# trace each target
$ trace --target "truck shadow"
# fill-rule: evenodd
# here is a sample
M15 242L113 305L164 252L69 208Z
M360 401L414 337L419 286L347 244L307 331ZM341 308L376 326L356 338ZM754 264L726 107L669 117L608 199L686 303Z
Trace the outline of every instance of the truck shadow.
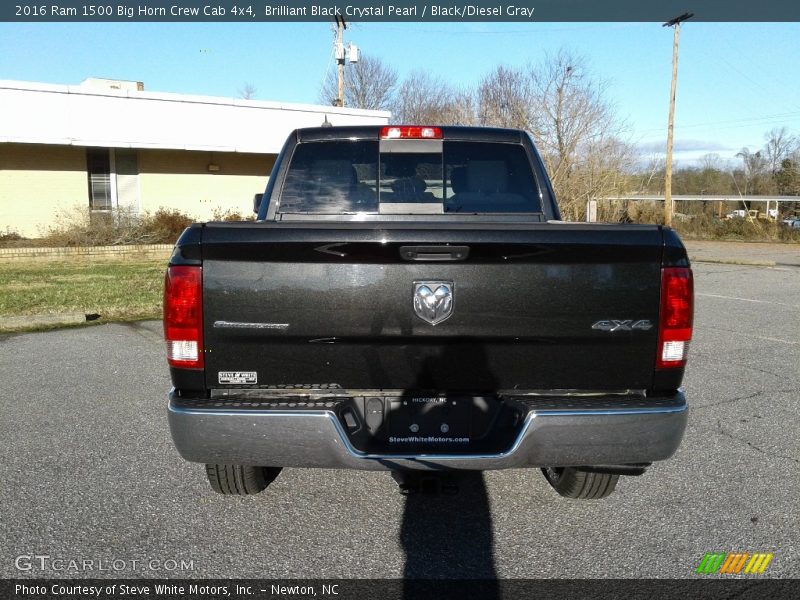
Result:
M420 491L407 496L400 533L400 540L406 555L404 597L413 599L421 591L413 579L480 579L493 580L497 577L494 561L494 548L489 501L482 472L465 471L454 473L437 473L432 476L442 478L442 489L448 489L454 484L459 490L454 494L431 491ZM479 597L489 599L500 597L495 581L483 584Z
M399 537L406 556L404 575L404 598L419 597L426 583L418 580L464 579L485 581L476 583L481 589L471 588L469 595L486 599L500 598L494 561L494 543L489 499L483 475L480 471L415 471L402 473L394 479L410 478L412 492L407 495ZM419 363L415 384L405 394L409 399L426 389L432 392L458 389L457 373L468 374L472 382L480 382L481 389L495 390L498 382L489 369L485 350L480 343L462 343L445 347L441 355L427 357ZM427 585L438 585L427 581Z

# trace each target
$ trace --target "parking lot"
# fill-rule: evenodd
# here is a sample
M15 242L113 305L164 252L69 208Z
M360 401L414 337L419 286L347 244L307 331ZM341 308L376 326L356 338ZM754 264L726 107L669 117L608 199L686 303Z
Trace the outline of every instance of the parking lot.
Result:
M0 577L14 577L374 577L692 577L706 551L775 553L764 577L800 577L800 419L800 268L695 263L697 293L695 335L685 385L691 408L688 431L678 454L638 478L622 478L615 494L603 501L584 502L562 499L551 490L538 470L515 470L461 475L458 495L400 495L388 473L286 469L265 493L247 499L215 495L206 483L202 466L183 462L172 447L167 425L165 396L169 383L158 323L118 324L0 337L0 379L4 388L0 434L5 462L0 490ZM96 560L94 570L69 569L69 561ZM114 561L120 569L97 571L98 561ZM17 557L47 554L46 564Z

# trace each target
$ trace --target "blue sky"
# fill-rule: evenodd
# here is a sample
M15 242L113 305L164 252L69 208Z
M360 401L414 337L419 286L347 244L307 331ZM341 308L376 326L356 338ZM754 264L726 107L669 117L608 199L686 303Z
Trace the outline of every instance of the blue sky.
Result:
M328 23L102 23L22 24L1 23L0 28L0 79L76 84L88 76L144 81L147 90L234 97L247 81L257 87L257 99L293 102L316 102L320 83L329 69L335 68L331 58L332 32ZM607 95L626 124L628 140L639 145L645 155L658 152L665 144L673 32L657 23L363 23L350 26L345 38L396 68L401 76L420 67L457 85L470 85L498 64L521 66L564 48L585 57L591 72L608 83ZM689 23L682 26L676 126L676 159L685 164L710 151L730 160L744 145L754 149L763 146L765 131L785 125L794 135L800 132L800 23Z

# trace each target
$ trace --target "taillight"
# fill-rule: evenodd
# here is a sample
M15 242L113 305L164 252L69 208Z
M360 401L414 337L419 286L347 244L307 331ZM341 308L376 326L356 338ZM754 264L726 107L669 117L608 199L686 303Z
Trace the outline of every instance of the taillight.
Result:
M388 126L382 128L380 134L380 138L391 139L443 139L441 128L437 127L421 126Z
M204 366L203 353L202 266L169 266L165 278L163 313L164 332L167 345L168 364L173 367L198 369Z
M665 369L681 367L685 366L688 354L689 344L692 336L693 318L693 276L690 268L678 267L662 268L661 295L658 350L656 365L656 369Z

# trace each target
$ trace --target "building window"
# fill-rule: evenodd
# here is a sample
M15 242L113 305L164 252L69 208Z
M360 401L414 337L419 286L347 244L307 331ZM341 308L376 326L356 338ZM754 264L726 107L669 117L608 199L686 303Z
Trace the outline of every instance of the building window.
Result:
M89 204L91 210L109 210L113 209L111 178L111 161L109 149L103 148L87 148L87 167L89 191Z
M116 181L114 187L116 194L114 205L117 209L133 214L138 214L140 206L139 177L137 150L131 149L117 149L112 150L112 168Z

